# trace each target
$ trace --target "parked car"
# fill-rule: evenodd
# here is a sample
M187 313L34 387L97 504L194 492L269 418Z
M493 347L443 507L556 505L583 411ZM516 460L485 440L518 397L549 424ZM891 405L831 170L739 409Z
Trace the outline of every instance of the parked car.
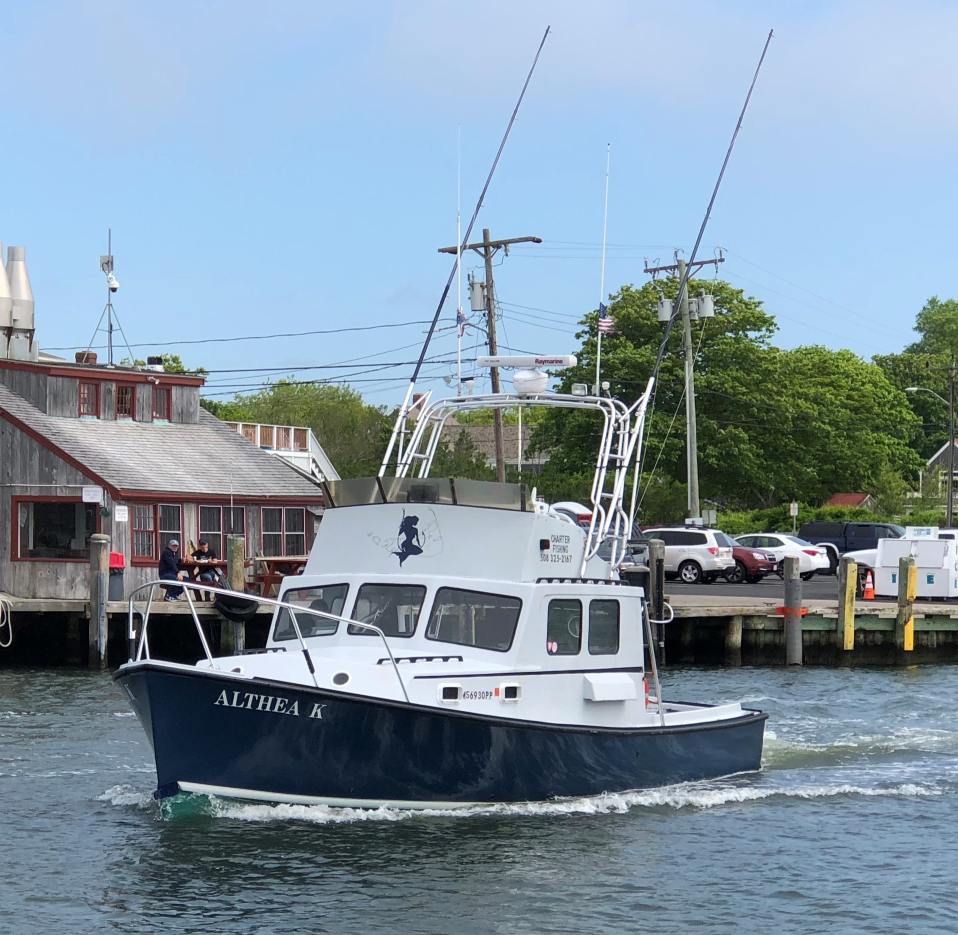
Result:
M878 540L884 538L900 538L904 536L904 528L895 524L872 522L811 522L800 525L798 532L799 537L827 549L830 562L830 573L835 573L841 556L847 552L876 548Z
M580 503L569 501L562 501L550 505L551 510L570 519L575 523L583 528L588 529L592 516L592 512L591 508Z
M776 571L778 563L775 553L749 548L736 542L733 548L734 567L723 574L727 582L733 583L746 582L752 584L757 583L766 576Z
M830 573L830 562L827 550L822 546L816 546L799 537L780 533L756 533L736 537L737 541L747 548L760 549L774 554L779 565L790 555L799 558L799 570L802 580L809 580L817 573Z
M643 536L661 540L665 547L664 573L667 579L678 579L685 583L711 582L735 567L732 540L721 531L707 528L671 527L643 529Z

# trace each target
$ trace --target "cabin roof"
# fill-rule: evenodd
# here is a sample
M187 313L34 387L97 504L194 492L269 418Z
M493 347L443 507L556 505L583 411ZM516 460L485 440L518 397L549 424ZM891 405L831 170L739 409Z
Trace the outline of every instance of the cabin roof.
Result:
M201 408L199 422L162 424L135 421L66 418L48 415L0 383L0 416L116 492L156 492L322 501L322 488L281 459L261 450Z

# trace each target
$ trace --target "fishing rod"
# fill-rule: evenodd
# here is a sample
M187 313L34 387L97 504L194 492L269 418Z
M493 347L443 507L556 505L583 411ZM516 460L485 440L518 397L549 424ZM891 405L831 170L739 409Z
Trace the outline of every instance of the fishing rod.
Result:
M767 37L733 133L690 256L680 281L677 297L670 318L666 324L651 376L652 395L649 401L649 411L653 408L658 382L657 378L673 327L678 316L682 300L687 288L688 281L727 167L738 135L763 63L773 35L773 30L770 30ZM639 455L640 448L636 453L632 499L634 512L642 465ZM651 417L645 421L645 430L650 431Z
M412 375L380 468L380 477L384 474L398 437L403 434L414 387L443 307L460 264L460 255L464 251L505 147L531 79L551 28L547 26L536 53L500 143L491 167L460 245L455 261L448 277L429 328L417 363ZM403 451L400 443L400 457Z
M767 37L724 159L689 259L679 285L679 289L672 313L666 325L651 376L656 379L677 315L707 225L739 132L771 40L773 36L773 30L770 30Z

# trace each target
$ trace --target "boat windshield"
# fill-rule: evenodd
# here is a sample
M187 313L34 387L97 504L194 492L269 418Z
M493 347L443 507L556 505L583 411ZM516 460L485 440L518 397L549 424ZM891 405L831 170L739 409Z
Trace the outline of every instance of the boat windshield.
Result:
M356 478L324 482L327 506L335 508L382 503L426 503L453 504L521 511L532 510L530 493L524 484L501 483L460 478L415 478L387 477Z
M284 592L280 599L287 603L322 612L341 616L348 590L347 584L335 584L291 589ZM334 634L338 627L338 622L312 614L297 614L296 619L303 637L322 636ZM274 629L273 639L277 641L296 639L296 634L289 611L285 608L280 608Z
M364 584L359 589L352 615L353 619L376 626L387 636L408 638L414 635L426 591L425 586L388 584ZM350 625L346 631L351 635L377 636L376 631L362 627Z
M437 592L426 633L428 639L503 652L509 650L512 644L521 608L521 600L515 597L451 588L440 588Z

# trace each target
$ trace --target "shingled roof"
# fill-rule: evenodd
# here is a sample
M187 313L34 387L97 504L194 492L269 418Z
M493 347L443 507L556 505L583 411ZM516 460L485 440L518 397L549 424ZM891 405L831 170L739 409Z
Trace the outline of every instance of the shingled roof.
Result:
M285 462L258 448L201 408L199 423L161 423L67 418L48 415L0 383L0 417L28 432L89 476L120 494L156 492L322 501L322 488Z

